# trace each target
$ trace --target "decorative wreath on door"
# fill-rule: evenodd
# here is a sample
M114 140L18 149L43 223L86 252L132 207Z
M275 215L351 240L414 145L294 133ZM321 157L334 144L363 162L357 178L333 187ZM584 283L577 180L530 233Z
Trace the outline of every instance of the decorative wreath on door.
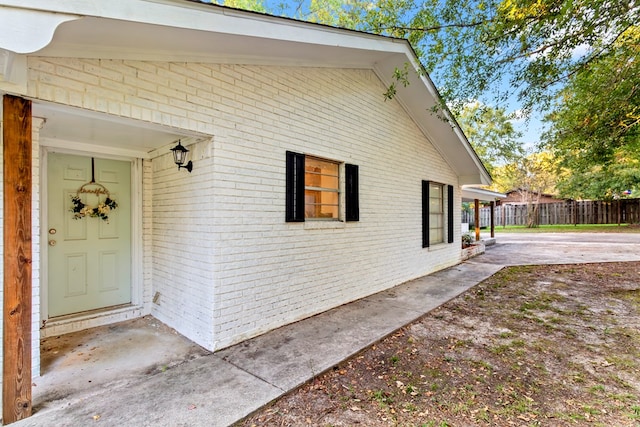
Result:
M71 196L72 204L71 212L74 214L73 218L77 220L86 217L97 217L108 223L110 213L118 207L117 203L111 196L108 190L105 186L94 181L94 160L92 157L92 177L91 181L81 186L75 194ZM96 205L90 205L82 200L82 194L95 195L97 201Z

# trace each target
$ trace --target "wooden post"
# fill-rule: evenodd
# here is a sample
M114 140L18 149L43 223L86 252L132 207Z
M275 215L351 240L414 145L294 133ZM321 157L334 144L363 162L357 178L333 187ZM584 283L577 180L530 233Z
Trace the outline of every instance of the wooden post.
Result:
M32 325L32 270L31 204L32 192L32 125L31 102L22 98L6 95L3 99L3 152L4 178L3 184L4 194L4 249L3 382L3 424L9 424L32 415L32 394L31 389L32 369L31 365Z
M495 206L495 202L491 200L490 205L490 237L493 238L495 237L495 211L494 213Z
M474 205L475 227L475 241L480 241L480 212L479 201L478 199L474 199Z

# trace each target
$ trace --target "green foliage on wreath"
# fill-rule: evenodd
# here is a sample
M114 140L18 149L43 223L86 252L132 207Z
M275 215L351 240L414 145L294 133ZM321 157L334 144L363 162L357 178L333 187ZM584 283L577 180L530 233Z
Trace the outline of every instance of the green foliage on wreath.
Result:
M71 196L73 205L70 211L74 213L74 219L80 219L86 217L97 217L107 222L108 222L110 212L116 209L118 205L116 201L109 197L107 197L104 201L93 207L85 204L78 195Z

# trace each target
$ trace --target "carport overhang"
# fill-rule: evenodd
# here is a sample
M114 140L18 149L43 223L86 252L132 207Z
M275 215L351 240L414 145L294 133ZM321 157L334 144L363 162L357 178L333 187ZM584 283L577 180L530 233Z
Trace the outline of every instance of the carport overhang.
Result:
M462 186L462 202L474 202L475 241L480 241L480 202L488 202L490 206L490 235L491 239L495 239L495 201L506 198L506 194L501 193L477 187L469 186Z
M464 185L462 187L462 202L473 202L477 201L486 202L494 202L506 198L506 194L489 190L482 188Z

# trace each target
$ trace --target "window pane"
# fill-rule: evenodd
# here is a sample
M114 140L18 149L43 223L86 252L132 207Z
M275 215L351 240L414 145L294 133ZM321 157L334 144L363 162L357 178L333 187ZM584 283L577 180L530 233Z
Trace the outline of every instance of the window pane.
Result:
M322 188L335 189L337 190L339 185L339 181L338 177L326 175L319 174L312 172L305 172L305 186L308 187Z
M435 244L444 242L444 210L443 185L431 182L429 190L429 240L430 244Z
M322 174L336 176L337 178L339 169L337 163L322 160L307 156L305 160L305 168L307 172L321 173Z
M305 190L305 218L323 218L338 219L339 193L330 191Z
M339 164L334 162L306 156L305 163L305 218L330 219L339 219Z
M433 229L434 228L442 228L443 226L443 216L438 214L430 214L430 218L429 227Z
M430 206L429 208L430 212L434 213L438 213L443 211L442 208L442 199L438 198L430 198Z
M320 209L320 214L319 218L332 219L338 219L338 206L336 205L322 205Z

